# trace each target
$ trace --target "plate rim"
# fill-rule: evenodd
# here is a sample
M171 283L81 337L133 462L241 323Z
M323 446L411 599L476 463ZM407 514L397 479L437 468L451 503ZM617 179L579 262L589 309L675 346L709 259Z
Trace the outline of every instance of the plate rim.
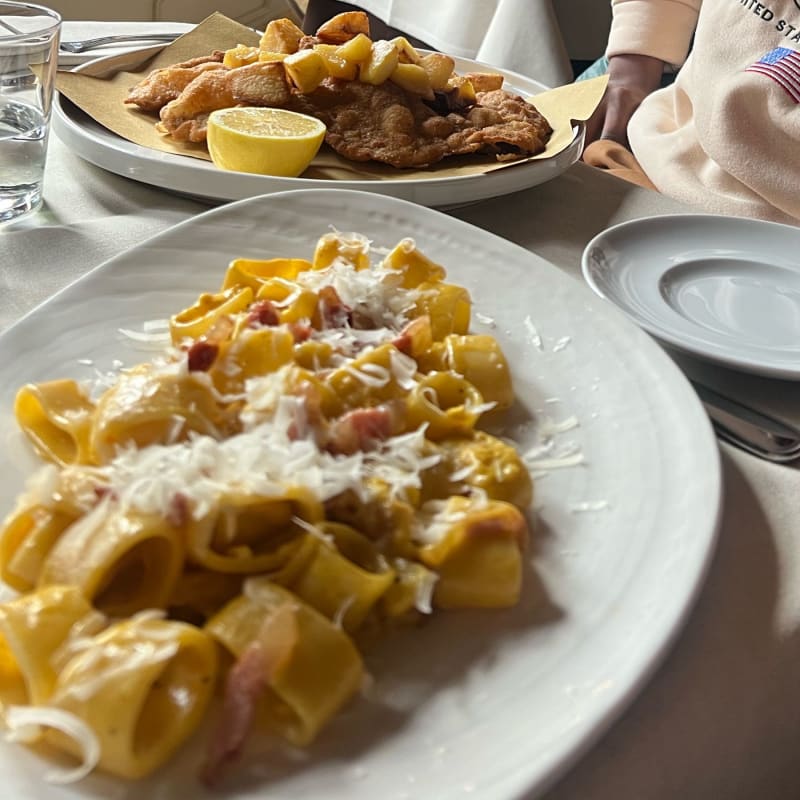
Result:
M635 324L663 343L681 352L730 369L760 376L800 382L800 364L787 361L782 365L759 363L730 351L728 346L720 345L718 349L707 349L702 346L688 343L671 329L641 318L615 299L606 294L597 279L591 251L606 240L632 229L637 229L646 225L660 227L687 221L694 223L706 219L725 226L748 226L753 228L778 230L797 236L800 242L800 230L791 225L774 221L705 212L678 212L660 215L649 215L615 224L599 232L586 244L581 257L581 271L584 280L594 293L610 304ZM665 272L661 267L653 276L656 280ZM792 268L800 275L800 265Z
M109 137L102 138L81 124L70 112L70 106L86 114L57 90L53 104L52 123L55 133L80 157L107 171L145 184L209 202L228 202L280 191L333 188L371 192L413 201L434 208L451 208L530 188L557 177L579 160L585 138L586 122L572 121L573 136L568 146L546 161L533 161L520 165L516 173L512 166L487 173L442 177L377 180L354 180L328 181L317 178L286 178L213 170L209 162L152 149L127 140L104 128ZM516 88L528 94L549 89L544 84L527 76L460 56L453 56L457 68L462 70L480 67L500 73L509 81L523 84ZM102 56L80 64L75 72L113 60L119 56ZM174 176L154 177L153 173L164 169L178 173L179 189L172 188L176 183ZM451 201L438 199L451 187L464 198ZM217 177L216 187L222 186L224 191L215 191L214 181L209 189L198 190L197 183L207 183L211 176ZM487 179L508 186L497 190L486 186ZM138 52L157 52L155 47L132 50L132 55ZM126 162L123 166L114 162L121 158ZM536 180L527 179L530 173L534 173ZM70 104L66 108L62 103L62 97ZM237 182L245 188L235 190Z
M666 635L662 636L658 647L649 650L636 671L636 678L626 683L614 699L593 721L591 727L582 734L544 775L528 776L528 785L520 791L508 795L508 800L530 798L531 791L537 796L551 788L600 740L637 698L664 660L681 634L705 585L707 575L714 558L723 514L723 480L721 457L711 425L689 383L679 368L651 338L642 335L640 343L671 377L669 386L682 393L694 408L695 421L705 432L707 442L703 449L698 449L710 462L714 474L707 476L713 489L714 502L706 504L703 509L705 515L696 527L705 531L704 547L692 564L691 588L672 609L672 614ZM0 334L0 349L46 307L98 273L132 253L158 244L159 240L173 235L177 230L194 226L203 218L234 213L240 206L279 202L284 195L357 195L372 203L376 201L372 193L333 188L321 189L305 189L267 194L243 199L202 212L153 235L100 263L30 310ZM405 207L414 207L419 212L444 218L455 228L472 229L525 258L535 257L549 264L543 257L491 232L433 209L391 196L383 196L378 202ZM619 316L614 324L636 327L631 321ZM569 274L551 264L565 282L569 283Z

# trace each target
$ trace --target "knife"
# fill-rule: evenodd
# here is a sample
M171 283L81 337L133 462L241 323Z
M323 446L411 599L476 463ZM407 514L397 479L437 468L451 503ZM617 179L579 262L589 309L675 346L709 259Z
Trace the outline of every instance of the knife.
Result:
M151 33L117 34L72 41L61 41L59 47L62 53L78 54L106 46L125 43L172 42L183 34L178 32L173 33Z
M773 462L784 463L800 458L800 430L773 418L722 395L702 384L692 380L691 383L706 410L718 436L722 439L752 454Z

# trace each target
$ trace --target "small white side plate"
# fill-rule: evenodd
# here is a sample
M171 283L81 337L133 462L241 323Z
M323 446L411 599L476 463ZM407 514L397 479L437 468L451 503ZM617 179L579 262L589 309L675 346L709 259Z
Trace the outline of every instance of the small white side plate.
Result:
M663 342L691 354L737 369L777 378L800 380L800 228L745 218L698 214L687 214L645 218L611 227L593 238L584 250L582 263L584 278L595 292L615 304L635 322Z

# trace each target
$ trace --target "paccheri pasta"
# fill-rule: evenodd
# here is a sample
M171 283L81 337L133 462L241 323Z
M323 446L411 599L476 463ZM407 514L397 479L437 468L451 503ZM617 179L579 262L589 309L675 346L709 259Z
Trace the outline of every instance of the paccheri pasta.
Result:
M407 238L377 257L364 236L334 232L322 235L310 260L296 257L232 260L218 292L203 294L169 320L170 341L155 359L124 370L99 394L69 379L24 386L17 393L15 412L20 426L45 461L0 529L0 575L19 595L0 606L0 698L5 723L14 739L45 743L78 757L80 767L55 779L78 779L96 767L125 779L146 776L170 758L208 712L217 716L202 777L213 784L256 725L296 746L306 746L358 691L363 681L362 636L416 620L436 609L509 607L518 601L532 487L529 473L513 447L477 428L483 414L510 407L514 397L508 364L495 338L469 333L471 298Z

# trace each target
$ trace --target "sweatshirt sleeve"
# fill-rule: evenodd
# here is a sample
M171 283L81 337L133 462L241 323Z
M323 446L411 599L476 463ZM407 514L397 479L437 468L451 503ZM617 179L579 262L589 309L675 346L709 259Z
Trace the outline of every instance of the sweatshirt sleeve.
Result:
M702 0L612 0L613 18L606 55L636 54L654 57L671 64L681 64L686 58Z

